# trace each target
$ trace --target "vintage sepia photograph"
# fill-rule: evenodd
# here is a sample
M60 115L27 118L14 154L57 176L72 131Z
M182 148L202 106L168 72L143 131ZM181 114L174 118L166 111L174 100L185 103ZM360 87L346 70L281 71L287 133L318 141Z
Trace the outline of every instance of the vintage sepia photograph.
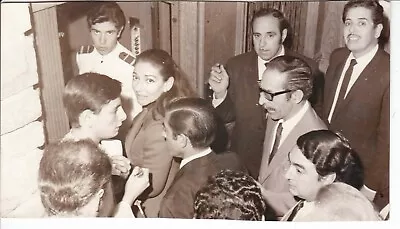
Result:
M161 227L187 218L191 225L197 222L215 222L215 227L226 227L227 222L235 222L244 227L251 221L335 222L371 222L391 223L392 195L389 174L392 166L391 133L393 106L391 99L391 65L396 64L391 57L392 2L388 0L350 0L346 1L27 1L5 1L1 3L1 167L0 214L2 219L52 219L91 218L94 224L101 226L101 220L117 218L137 226L153 220Z

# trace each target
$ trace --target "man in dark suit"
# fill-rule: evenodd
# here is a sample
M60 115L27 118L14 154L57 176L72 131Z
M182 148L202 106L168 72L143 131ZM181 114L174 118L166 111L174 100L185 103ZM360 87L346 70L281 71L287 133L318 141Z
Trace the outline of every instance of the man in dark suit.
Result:
M389 89L390 56L377 44L383 28L383 9L378 1L355 0L357 1L350 1L345 5L342 18L344 25L344 38L347 48L340 48L333 51L330 58L330 63L326 75L324 102L324 118L330 123L330 129L342 132L349 141L353 149L357 151L361 158L365 168L365 185L362 190L371 200L374 198L380 209L387 204L389 200L388 194L389 164L389 98L390 94Z
M312 69L313 75L315 79L316 90L311 97L312 105L319 111L322 106L324 77L315 61L285 48L283 44L287 36L289 25L283 14L279 11L274 9L262 9L255 13L252 22L252 31L254 50L234 57L228 60L225 66L217 64L212 67L209 80L209 84L213 91L213 104L219 114L226 123L235 123L231 134L230 145L230 150L238 153L241 159L247 167L251 175L257 179L262 155L262 148L266 126L265 111L258 103L259 94L258 83L265 69L265 64L278 56L285 55L295 56L304 59Z
M208 178L217 174L220 170L225 169L237 170L246 172L245 168L240 162L235 153L229 152L217 154L211 150L210 146L214 140L217 130L217 115L214 109L207 100L199 98L184 98L171 103L167 108L164 123L164 134L169 151L174 157L181 158L180 168L165 195L161 203L159 217L168 218L186 218L190 219L194 217L194 202L196 193L206 182Z
M288 182L285 176L288 165L288 154L296 144L298 137L310 131L315 130L326 129L326 126L311 106L308 99L312 93L313 83L312 73L310 68L305 61L299 58L285 55L273 59L268 65L263 75L260 85L261 94L260 92L259 102L268 114L261 166L259 174L258 180L264 189L263 194L269 204L275 211L277 217L280 218L292 207L297 203L290 192Z

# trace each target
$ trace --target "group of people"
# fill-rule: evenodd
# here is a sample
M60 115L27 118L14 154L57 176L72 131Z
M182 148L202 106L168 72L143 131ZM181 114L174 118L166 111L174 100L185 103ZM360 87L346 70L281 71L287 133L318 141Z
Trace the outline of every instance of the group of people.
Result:
M125 25L125 16L116 2L95 3L87 18L94 46L82 46L77 55L79 74L68 81L62 98L71 128L64 138L46 146L39 168L39 187L43 205L48 216L127 217L303 221L308 220L380 220L379 211L389 203L389 55L377 44L383 27L383 9L376 0L351 0L345 6L343 13L345 47L334 51L331 56L329 68L324 76L315 61L283 47L290 26L281 12L275 9L262 9L255 13L251 23L254 50L232 58L224 65L217 63L211 69L209 83L213 93L211 100L200 98L183 72L167 52L159 49L149 49L135 56L117 41ZM224 150L214 148L226 138L230 138ZM234 126L226 131L225 126Z

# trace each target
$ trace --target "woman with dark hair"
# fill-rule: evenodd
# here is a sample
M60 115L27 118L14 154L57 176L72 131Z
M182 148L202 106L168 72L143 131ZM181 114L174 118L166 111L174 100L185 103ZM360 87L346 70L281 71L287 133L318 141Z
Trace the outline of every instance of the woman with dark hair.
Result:
M364 185L364 173L362 163L358 155L350 146L347 140L341 134L326 130L319 130L309 132L299 137L297 141L297 145L292 149L288 156L290 165L285 176L287 178L290 192L295 196L301 199L282 219L284 221L291 221L302 215L307 214L307 209L311 209L310 207L315 199L320 189L334 182L341 182L350 185L359 190Z
M171 56L165 51L158 49L151 49L143 52L137 56L134 67L132 86L138 100L139 104L143 106L143 111L136 116L134 120L131 128L126 138L125 145L126 153L132 164L138 166L145 168L149 168L151 175L151 183L149 191L142 195L143 205L145 209L144 212L147 217L157 217L161 201L179 167L178 163L174 161L168 150L163 134L163 122L166 105L173 100L182 97L192 97L196 95L187 78L175 63Z

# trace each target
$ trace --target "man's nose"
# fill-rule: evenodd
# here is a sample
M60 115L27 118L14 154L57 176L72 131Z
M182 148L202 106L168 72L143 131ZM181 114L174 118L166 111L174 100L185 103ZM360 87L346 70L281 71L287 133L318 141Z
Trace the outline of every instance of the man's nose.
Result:
M126 120L127 116L124 110L121 108L121 112L120 117L121 121L122 121Z
M265 104L265 100L266 100L262 94L260 92L259 97L259 102L258 100L259 105L263 106Z
M262 38L261 36L260 43L260 47L265 47L267 44L267 39L264 35Z
M106 35L105 34L101 34L100 37L100 42L101 44L105 44L107 39L106 40Z
M288 168L284 176L287 180L290 180L292 176L292 171L291 167L288 167Z

